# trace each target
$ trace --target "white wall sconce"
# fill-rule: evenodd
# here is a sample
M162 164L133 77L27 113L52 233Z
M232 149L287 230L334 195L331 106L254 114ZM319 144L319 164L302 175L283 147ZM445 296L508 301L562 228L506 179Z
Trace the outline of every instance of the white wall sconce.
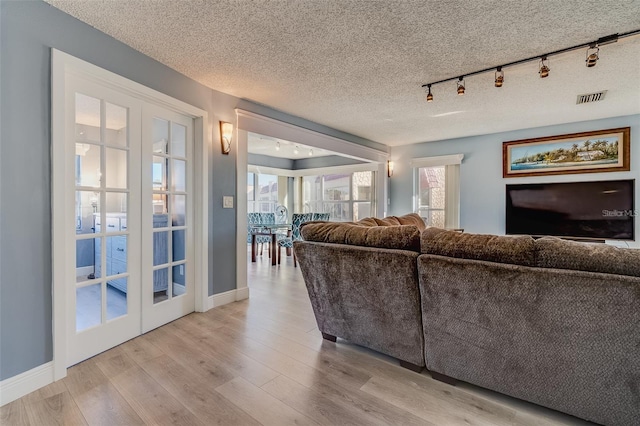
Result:
M394 165L393 161L388 160L387 163L387 174L389 178L393 176L394 169Z
M224 122L220 121L220 134L222 149L222 153L226 155L230 153L231 144L233 132L233 123Z

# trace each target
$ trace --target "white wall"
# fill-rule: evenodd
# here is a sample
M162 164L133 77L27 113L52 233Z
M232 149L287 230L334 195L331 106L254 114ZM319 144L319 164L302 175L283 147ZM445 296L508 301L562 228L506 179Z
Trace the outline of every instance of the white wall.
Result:
M622 179L638 179L635 187L636 209L640 211L640 114L600 120L529 129L396 147L391 148L391 158L394 163L394 174L390 181L391 214L399 215L411 212L413 207L412 200L413 190L412 171L409 166L409 160L415 158L462 153L464 157L460 172L461 192L460 225L468 232L479 233L505 234L505 184L607 180ZM505 179L502 176L502 142L507 141L630 126L631 130L631 172L579 174ZM640 218L636 217L635 227L637 241L628 243L633 247L640 247Z

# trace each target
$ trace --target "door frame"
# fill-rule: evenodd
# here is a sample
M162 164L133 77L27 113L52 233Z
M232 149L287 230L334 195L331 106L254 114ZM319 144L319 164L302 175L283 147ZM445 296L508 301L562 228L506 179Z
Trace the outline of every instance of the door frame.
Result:
M66 376L68 355L67 338L67 283L76 278L68 276L70 272L67 266L69 253L73 251L73 239L67 235L69 230L65 223L73 197L68 189L68 183L74 172L74 164L67 164L70 157L71 144L65 142L73 134L66 122L67 88L67 79L79 76L101 85L128 95L147 103L151 103L190 117L194 119L194 223L195 311L203 312L208 309L208 156L212 140L207 111L198 108L58 50L51 48L51 164L52 172L51 177L52 259L53 381L59 380Z

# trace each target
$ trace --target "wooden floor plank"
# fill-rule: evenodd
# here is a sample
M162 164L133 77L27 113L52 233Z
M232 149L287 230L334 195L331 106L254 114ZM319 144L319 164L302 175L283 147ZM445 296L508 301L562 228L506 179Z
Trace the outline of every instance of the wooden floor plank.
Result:
M394 381L385 378L373 377L368 383L363 386L362 390L378 398L382 398L399 408L435 424L460 424L480 426L507 425L513 424L514 412L505 410L507 414L504 419L494 416L487 416L481 412L486 410L478 405L471 411L469 405L460 403L456 405L453 401L449 402L430 393L423 391L412 382Z
M75 398L77 404L84 417L90 425L141 425L145 424L112 383L108 382L97 386Z
M206 352L210 354L221 362L231 370L252 383L258 387L266 383L280 374L265 365L229 347L224 340L206 330L200 330L184 322L175 322L164 327L166 331L170 331L181 337L186 341L201 346Z
M96 366L100 369L105 376L110 379L122 373L131 368L136 368L138 365L134 360L125 353L124 353L96 362Z
M365 419L371 417L375 419L373 423L380 423L390 425L394 425L398 424L410 426L416 426L433 425L433 424L405 410L403 410L389 403L384 399L380 399L358 389L348 388L343 386L331 377L326 377L318 383L314 384L311 389L326 398L338 404L345 404L360 412Z
M60 380L48 385L29 394L22 398L22 400L25 404L35 402L37 402L55 395L69 391L64 381Z
M322 342L319 346L320 350L315 350L284 337L257 327L252 327L243 330L243 335L260 343L267 347L279 352L283 355L294 359L328 375L343 379L343 385L348 386L353 386L358 388L369 380L371 375L357 364L334 356L331 352L322 351ZM237 335L240 330L237 325L229 326L230 332L224 328L219 330L222 334L231 332ZM332 343L327 343L330 345L336 345Z
M31 425L57 425L64 426L87 425L87 423L73 398L69 392L63 392L36 402L25 404L25 408Z
M324 354L300 345L293 341L269 333L259 329L247 329L239 333L238 329L234 330L225 327L217 329L220 336L207 336L208 340L219 339L220 346L226 342L230 345L236 335L244 336L238 343L239 350L243 351L242 346L252 345L255 352L245 349L247 356L251 357L281 373L307 386L311 385L313 381L324 375L330 375L344 386L358 389L372 377L355 365L344 362L337 362L333 359L325 359ZM292 360L290 365L283 364L281 360ZM200 329L201 333L206 334L206 329ZM269 355L257 355L262 352ZM281 361L277 359L279 352Z
M108 379L100 369L98 368L96 358L92 358L67 369L67 375L63 380L64 383L73 397L77 397L83 393L92 389L97 386L107 383Z
M137 363L143 363L164 354L163 350L148 340L144 340L144 336L140 336L121 345L120 346L127 355Z
M215 389L234 404L245 411L255 419L266 426L295 425L317 425L318 423L272 396L240 377L239 377Z
M113 384L142 419L147 424L170 425L206 425L202 422L141 368L131 368L111 379Z
M221 382L201 373L201 371L188 369L165 354L143 364L143 368L172 395L207 425L245 425L249 426L261 424L216 392L215 388L225 383Z
M350 404L335 402L325 397L320 393L310 389L282 375L262 386L262 389L289 406L311 418L322 425L358 425L369 426L378 425L383 426L389 424L358 409Z
M24 403L22 399L17 400L0 407L0 425L15 426L28 426L30 425Z

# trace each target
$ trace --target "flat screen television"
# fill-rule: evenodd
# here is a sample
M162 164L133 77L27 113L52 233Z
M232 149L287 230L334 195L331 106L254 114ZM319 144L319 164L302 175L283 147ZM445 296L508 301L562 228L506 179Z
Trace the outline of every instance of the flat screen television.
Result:
M634 209L634 193L635 180L615 180L607 181L506 185L506 233L539 236L552 236L591 239L635 240L634 224L637 213Z

